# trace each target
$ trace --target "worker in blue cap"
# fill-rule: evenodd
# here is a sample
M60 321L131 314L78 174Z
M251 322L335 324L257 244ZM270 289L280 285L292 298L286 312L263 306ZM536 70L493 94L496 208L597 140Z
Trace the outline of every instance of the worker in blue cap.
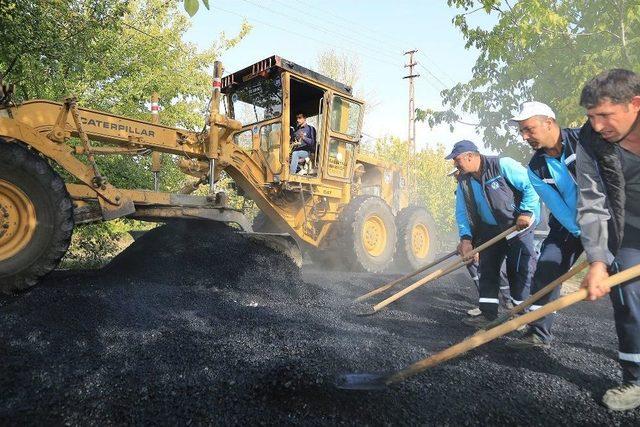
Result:
M506 263L503 261L500 271L500 275L499 298L502 306L509 310L513 308L510 293L510 288L506 271ZM474 284L477 291L479 291L479 254L476 254L471 262L466 265L467 270ZM467 311L468 316L480 316L482 313L479 307L475 307ZM447 174L447 176L453 176L457 181L460 177L460 171L456 168Z
M500 267L505 258L512 301L514 305L520 304L528 295L536 261L534 245L534 229L540 215L540 207L539 198L529 180L527 170L513 158L481 155L475 143L463 139L455 144L452 151L445 159L451 159L461 174L456 193L456 218L460 239L458 250L461 256L465 256L477 246L515 225L518 230L480 253L479 304L482 316L464 318L464 323L474 327L481 328L497 317L499 302Z

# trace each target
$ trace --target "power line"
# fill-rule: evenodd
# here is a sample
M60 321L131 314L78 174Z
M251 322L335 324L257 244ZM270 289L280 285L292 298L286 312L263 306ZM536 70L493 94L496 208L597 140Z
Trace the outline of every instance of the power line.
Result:
M300 0L295 0L299 3L307 7L310 7L350 24L350 30L354 31L354 27L359 27L367 31L376 36L380 34L380 29L373 29L362 24L362 22L357 22L331 12L327 10ZM384 43L391 47L400 51L403 51L408 44L405 40L401 40L389 33L385 33L385 38L380 38L370 35L366 36L376 41L377 44ZM439 71L446 78L453 84L456 84L448 75L446 71L439 67L435 61L424 52L420 51L418 54L424 57L426 61L434 65ZM365 34L364 32L355 30L361 34ZM273 0L281 3L283 2L280 0ZM395 39L395 42L390 41ZM336 26L339 25L331 23Z
M301 4L306 7L310 7L316 9L324 14L329 15L348 23L351 27L358 26L368 31L372 34L377 35L381 32L379 29L375 30L369 28L365 26L360 22L355 21L336 14L326 9L321 8L315 5L312 5L299 0L296 0L296 2ZM406 46L407 42L396 39L398 44L397 45L389 42L389 38L394 38L388 34L385 34L387 39L377 38L370 35L368 37L377 40L378 43L385 43L390 46L395 45L397 49L401 52L405 49L401 46ZM359 32L363 35L365 33Z
M422 57L426 60L437 69L438 69L441 74L450 82L451 82L450 85L453 85L457 83L449 76L447 71L443 70L437 63L437 62L423 52L419 52L419 55L424 56Z
M354 39L352 35L345 34L341 32L334 32L329 30L314 23L301 18L300 16L293 16L290 14L284 13L279 10L275 10L266 6L254 2L250 0L241 0L243 1L270 12L277 16L282 17L282 16L291 18L296 22L305 24L307 28L314 28L326 34L336 36L352 44L356 44L363 48L368 50L374 54L379 55L385 55L387 59L394 60L399 56L395 53L391 53L381 50L379 44L374 43L370 44L364 41Z
M319 11L323 14L332 16L349 24L348 30L352 33L358 33L373 41L372 44L376 46L377 49L380 49L380 45L381 43L385 44L393 50L394 55L401 54L404 50L402 46L406 43L396 45L390 42L386 39L375 37L362 31L357 28L361 24L320 8L314 5L310 5L299 0L295 0L306 8L310 7ZM343 24L336 23L330 20L324 20L323 22L340 29L341 31L345 29ZM280 0L272 0L289 7L291 6ZM380 31L372 31L373 34L378 35Z
M401 45L399 44L389 42L389 40L375 37L368 35L361 31L358 31L356 27L362 28L374 34L378 35L379 31L372 30L362 24L338 15L320 7L298 0L295 1L307 7L310 7L350 24L350 30L364 35L369 40L373 40L376 45L376 52L381 53L389 54L380 50L380 43L386 44L389 46L396 46L401 50ZM431 70L420 64L420 65L430 76L441 84L444 88L435 88L439 91L451 85L444 83L442 79ZM433 63L437 68L437 64L423 52L419 52L428 62ZM340 28L339 24L335 24L330 21L328 23ZM279 3L284 4L281 0L273 0ZM440 71L445 75L448 74L440 68ZM406 42L402 42L402 46L406 46ZM454 85L456 83L451 79L449 78Z
M445 89L449 86L446 84L438 77L426 67L421 63L418 63L419 66L424 70L439 83L442 85L441 90L444 89Z
M340 32L334 32L305 20L298 16L292 16L291 14L283 13L279 10L275 10L269 7L256 3L251 0L242 0L244 2L267 11L277 16L287 16L296 22L302 22L309 28L313 28L327 35L333 35L341 38L352 44L352 46L359 45L358 49L366 49L376 55L377 59L388 64L388 62L383 59L394 61L397 55L380 49L380 45L374 41L377 40L385 41L373 37L367 36L365 41L356 40ZM433 72L420 64L431 77L425 81L439 93L444 88L448 86ZM364 54L361 50L346 49L370 58L372 57ZM346 22L354 22L341 17L332 13L327 13ZM444 87L438 87L430 81L432 77ZM292 31L284 29L262 21L266 25L274 27L292 33ZM309 36L296 33L309 39L324 43L317 39ZM221 10L240 16L242 16L234 12L217 7ZM273 0L288 7L290 6L284 3L280 0ZM329 21L329 23L339 27L339 24L334 24ZM344 46L340 46L339 49L345 49ZM306 5L298 0L298 3ZM379 57L385 55L384 59ZM366 41L367 40L375 40L373 41ZM317 6L316 9L320 10Z
M373 60L388 65L399 68L403 68L399 64L395 64L378 57L374 57L355 50L346 48L343 46L337 46L304 34L289 30L255 18L251 18L251 20L266 26L300 37L311 40L322 45L329 46L338 49L342 49L356 54L360 54ZM247 16L220 7L214 4L211 7L220 11L247 19Z

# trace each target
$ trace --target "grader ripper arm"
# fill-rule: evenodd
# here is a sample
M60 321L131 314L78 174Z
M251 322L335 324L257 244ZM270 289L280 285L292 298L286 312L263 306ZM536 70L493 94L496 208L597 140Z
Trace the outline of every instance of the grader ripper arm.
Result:
M217 62L214 67L214 86L206 132L199 133L157 124L157 115L149 122L78 107L72 97L61 103L44 100L32 100L21 104L0 106L0 292L29 287L55 266L66 249L70 235L71 210L63 207L74 203L76 223L125 217L161 221L171 218L197 218L236 223L249 232L251 227L242 213L226 207L224 197L211 191L207 197L136 189L115 188L109 181L109 170L101 171L94 159L98 155L152 154L156 189L160 152L178 156L182 171L199 179L180 192L187 193L207 182L212 190L224 170L244 194L254 201L274 229L291 235L312 251L336 254L353 267L378 272L388 266L396 252L411 252L415 262L427 262L433 254L428 245L433 224L423 208L409 207L400 169L379 160L358 153L362 103L353 99L349 88L278 57L272 57L222 79L222 65ZM302 111L313 120L318 132L316 152L307 159L309 174L305 176L289 174L290 127L297 111ZM54 162L75 180L58 189L62 181L45 160ZM24 261L38 253L47 253L46 245L59 247L57 251L49 251L45 266ZM67 143L70 137L79 138L80 145L72 146ZM399 227L404 235L397 234L394 213L398 213ZM223 93L225 116L218 110ZM411 259L398 253L395 258ZM46 191L53 184L57 191Z

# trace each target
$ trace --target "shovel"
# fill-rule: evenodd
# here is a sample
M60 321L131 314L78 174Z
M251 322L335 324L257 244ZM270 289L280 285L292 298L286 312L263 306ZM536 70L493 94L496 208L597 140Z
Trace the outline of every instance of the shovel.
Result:
M526 300L512 309L508 312L497 318L478 331L479 332L485 331L493 328L511 319L511 318L527 309L541 298L549 293L566 281L584 269L588 266L588 261L584 261L569 270L569 271L559 277L531 296Z
M500 241L516 230L516 226L512 226L483 244L469 252L464 258L457 260L442 268L435 271L395 294L373 306L371 312L366 314L373 314L405 295L423 285L431 281L441 277L471 262L474 255Z
M423 272L432 267L454 256L458 253L457 250L455 250L417 270L411 273L409 273L391 282L369 292L355 299L355 302L360 302L365 300L373 296L383 292L393 287L399 283L405 280Z
M521 326L527 324L586 299L588 295L587 289L582 288L577 291L569 294L545 305L539 309L532 311L493 328L470 337L448 348L394 373L388 374L362 373L358 374L353 373L341 375L337 380L336 386L341 389L364 390L381 390L392 384L397 383L448 360L459 356L473 349L515 330ZM606 278L602 284L608 288L616 286L640 276L640 264Z

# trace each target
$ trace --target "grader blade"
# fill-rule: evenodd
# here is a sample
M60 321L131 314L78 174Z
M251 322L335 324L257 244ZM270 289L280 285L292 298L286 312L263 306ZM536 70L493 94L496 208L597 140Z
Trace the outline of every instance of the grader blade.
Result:
M240 232L240 234L245 236L249 239L284 254L290 258L298 267L302 267L302 253L295 239L290 235L286 233L272 233L250 232Z

